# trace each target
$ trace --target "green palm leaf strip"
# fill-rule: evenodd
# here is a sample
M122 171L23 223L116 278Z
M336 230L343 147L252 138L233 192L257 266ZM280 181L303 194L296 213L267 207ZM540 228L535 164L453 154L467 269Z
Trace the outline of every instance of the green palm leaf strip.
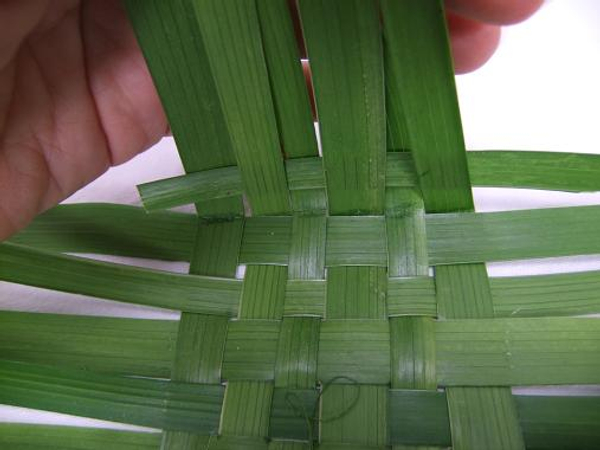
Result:
M76 293L113 300L192 312L226 315L234 315L237 311L241 289L241 280L179 274L149 269L143 269L121 264L108 263L36 250L28 247L5 243L0 246L0 279L28 285Z
M0 315L0 359L20 361L38 364L54 364L64 367L69 367L104 373L162 378L170 378L178 324L174 321L83 316L2 311Z
M0 447L21 450L79 450L83 448L90 450L103 450L109 447L115 450L158 450L160 446L160 433L139 432L94 428L33 424L1 423L0 428Z
M0 403L21 406L137 425L166 429L212 433L217 433L224 389L221 385L199 385L152 379L120 377L96 374L83 370L65 369L56 367L0 360Z
M597 175L600 170L600 156L591 154L521 151L468 151L467 158L471 185L481 187L499 187L537 189L573 192L592 192L600 190L600 181ZM236 166L209 170L147 183L138 186L141 198L145 208L150 211L169 208L186 204L240 195L242 191L241 184L241 174ZM306 157L289 160L285 163L290 192L325 188L325 177L320 157ZM387 153L386 178L386 187L416 187L418 182L416 178L413 158L409 152Z
M426 211L432 213L474 210L473 202L449 45L443 3L438 0L430 0L423 2L397 2L385 0L381 2L386 44L386 80L402 95L387 101L393 119L404 117L404 126L394 126L393 121L389 128L406 134L399 145L407 144L413 156ZM515 406L508 389L484 388L475 396L462 395L463 389L448 393L453 445L454 449L483 448L490 442L502 443L501 447L508 449L524 449ZM465 318L492 317L493 311L485 265L442 266L436 270L436 285L438 292L438 312L442 317ZM478 410L491 411L493 414L481 415Z

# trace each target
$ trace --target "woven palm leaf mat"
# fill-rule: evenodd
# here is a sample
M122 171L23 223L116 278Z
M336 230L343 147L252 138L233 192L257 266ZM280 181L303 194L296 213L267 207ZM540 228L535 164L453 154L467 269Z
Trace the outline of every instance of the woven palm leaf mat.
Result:
M600 160L597 156L560 153L465 152L442 4L433 0L300 0L298 8L303 38L310 60L322 150L320 157L295 29L294 6L283 0L126 0L126 6L169 120L187 175L138 186L145 208L104 204L61 205L40 216L32 225L0 246L0 280L181 311L180 321L0 312L0 403L152 427L154 432L1 423L0 447L12 449L385 449L585 449L600 448L600 396L512 395L511 386L600 384L600 321L587 315L600 312L600 273L594 272L488 279L485 262L600 253L600 206L487 213L474 213L471 185L574 191L600 191ZM77 252L191 262L188 275L82 258ZM195 203L198 215L165 211L171 207Z

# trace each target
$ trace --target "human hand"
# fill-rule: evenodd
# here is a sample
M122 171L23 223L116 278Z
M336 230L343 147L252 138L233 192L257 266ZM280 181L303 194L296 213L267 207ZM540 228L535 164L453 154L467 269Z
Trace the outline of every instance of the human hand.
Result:
M22 228L37 214L53 206L100 175L111 166L123 163L152 145L165 135L168 128L164 112L120 0L0 0L0 241ZM513 23L528 17L538 8L543 0L447 0L452 47L457 73L463 73L477 68L489 58L497 46L500 34L499 25Z

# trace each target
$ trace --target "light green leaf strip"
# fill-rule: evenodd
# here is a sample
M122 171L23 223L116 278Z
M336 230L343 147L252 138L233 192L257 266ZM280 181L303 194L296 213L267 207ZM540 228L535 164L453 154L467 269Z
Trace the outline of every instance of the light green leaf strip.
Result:
M411 189L387 188L386 193L386 215L385 219L386 227L388 252L388 272L390 277L427 275L429 268L427 254L427 243L425 229L425 219L423 202L418 192Z
M436 325L437 368L439 385L451 385L470 386L493 385L499 386L519 385L600 384L600 321L594 319L576 318L524 318L520 319L481 319L438 321Z
M385 169L386 146L382 40L377 1L345 1L301 0L299 6L313 77L326 176L329 212L332 216L382 214L384 207ZM322 322L319 347L319 378L326 383L340 374L350 379L336 379L334 383L352 382L347 385L333 384L325 388L321 404L321 443L336 446L353 442L364 447L386 445L386 387L362 384L389 383L389 326L385 314L386 269L387 261L384 219L375 219L375 229L369 227L370 218L362 222L351 218L348 228L338 227L339 233L332 232L340 222L328 219L326 258L327 274L327 321ZM350 334L361 336L365 339L349 343ZM348 408L354 399L358 402L355 407ZM380 320L346 320L351 318ZM367 365L360 369L358 361ZM341 327L336 334L336 325ZM366 330L371 325L376 329Z
M0 423L0 447L13 450L104 450L108 448L115 450L158 450L160 446L160 434L156 433L140 432L94 428L48 425L11 423Z
M435 285L432 277L400 278L396 277L388 279L387 306L389 316L437 316L437 303L435 293Z
M317 358L319 341L320 321L312 318L284 318L281 325L275 370L275 386L285 388L309 389L316 387L317 375Z
M545 275L489 278L489 282L492 294L494 317L532 317L571 316L600 313L600 271ZM400 315L418 315L437 316L434 278L430 277L409 277L407 278L389 278L388 283L388 312L389 316Z
M468 151L467 156L471 185L482 187L495 187L540 189L573 192L589 192L600 191L600 156L591 154L527 151ZM227 167L156 181L138 186L146 209L161 209L191 203L194 198L206 200L226 197L239 194L241 187L241 176L237 167ZM326 185L321 157L306 157L286 161L286 170L291 197L305 195L307 191L318 192L320 201ZM418 182L412 155L408 152L388 152L386 166L386 187L417 188Z
M388 405L387 406L388 386L383 386L348 384L334 384L324 391L322 399L321 425L321 441L324 445L318 447L335 449L346 448L339 443L356 444L348 448L356 449L366 449L370 446L387 446L387 426L386 421L380 419L386 417ZM331 447L326 445L332 443ZM345 414L341 414L344 410Z
M491 278L490 283L493 297L495 317L524 317L596 314L600 313L600 271L535 276Z
M326 315L327 319L386 319L386 307L387 274L384 267L335 267L328 269Z
M467 264L458 266L441 266L436 268L435 274L436 296L438 304L438 318L445 319L468 318L473 319L494 317L492 295L485 265L481 264Z
M308 426L305 415L311 417L316 409L319 394L316 389L292 389L276 388L274 392L270 418L269 437L273 439L298 440L308 441L310 438ZM312 430L312 437L318 436L317 423L313 422L314 430Z
M187 0L164 2L160 0L127 0L125 4L136 35L164 107L186 172L195 172L236 164L231 137L228 132L225 119L210 66L206 64L207 58L206 46L201 35L191 2ZM225 201L215 202L210 201L197 206L202 215L224 215L242 212L241 197L238 195Z
M423 445L436 445L442 447L448 447L451 443L447 403L446 396L443 392L422 390L409 390L391 389L389 393L389 399L390 417L395 418L390 423L390 442L394 445L402 444Z
M291 238L291 229L292 221L291 217L255 217L249 218L245 221L243 239L239 259L240 263L257 264L266 264L287 265L289 257Z
M0 364L0 403L16 406L20 406L156 428L186 431L207 432L217 432L224 390L221 385L193 385L153 379L129 378L95 374L85 370L74 370L2 360Z
M492 442L488 434L489 425L487 417L490 412L487 406L494 405L494 415L498 421L505 423L511 423L515 421L515 414L516 404L512 395L508 394L506 389L497 387L486 387L485 389L469 387L457 387L447 390L449 416L453 430L460 430L460 433L453 432L453 448L471 448L472 442L488 442L500 449L513 448L517 442L523 441L519 424L510 427L502 426L504 433L496 433Z
M310 103L306 84L300 60L300 54L296 40L288 2L284 0L256 0L262 35L262 43L268 70L271 90L275 107L279 132L284 153L289 158L298 158L317 155L318 153Z
M374 214L383 212L384 196L386 144L385 139L385 116L383 70L383 54L379 15L375 1L342 1L302 0L299 4L304 33L311 65L327 179L329 206L331 214Z
M270 381L274 379L274 366L276 358L280 327L280 321L268 320L241 320L230 322L225 351L222 373L222 377L227 380L253 380Z
M0 279L21 284L87 295L107 299L185 311L222 315L236 315L241 292L241 281L233 279L186 275L149 269L143 269L121 264L109 263L40 251L27 247L5 243L0 246Z
M318 378L325 383L336 377L349 377L337 380L336 383L385 384L390 384L390 334L388 320L363 320L325 320L321 325L318 366Z
M244 279L239 319L268 319L272 320L281 319L283 312L283 307L287 277L287 268L283 266L267 266L251 265L247 267Z
M242 177L245 190L251 204L254 215L271 215L284 213L289 210L288 191L279 140L274 108L271 95L266 64L261 43L261 34L255 1L223 2L219 0L192 0L207 53L207 59L200 62L211 67L226 122Z
M228 383L223 409L223 415L221 425L221 434L225 436L230 435L236 436L259 437L264 437L268 435L269 417L273 394L273 384L264 382L252 381L233 381Z
M476 186L516 187L577 192L587 192L600 190L600 159L598 155L586 154L551 152L511 151L472 151L467 154L471 183Z
M191 313L182 313L179 324L172 380L193 383L220 384L221 380L221 371L228 326L227 318ZM237 258L241 244L243 222L239 219L229 221L209 222L199 221L190 270L191 274L235 277L237 268ZM194 450L196 445L206 444L208 437L198 434L164 431L161 450Z
M391 347L392 347L391 360L392 388L423 389L437 389L436 371L435 337L434 324L432 318L414 317L404 317L402 318L391 318L390 323Z
M325 278L325 262L326 220L326 216L295 216L292 221L292 236L290 249L289 268L288 276L290 280L313 279L319 280Z
M141 208L116 204L88 203L59 205L40 215L25 229L11 238L8 242L26 245L39 249L60 252L93 253L179 261L189 261L196 230L196 219L194 215L171 212L162 212L149 215Z
M201 383L218 384L221 380L221 367L223 358L224 346L227 334L227 318L191 313L183 313L179 324L177 344L173 369L172 380L190 383Z
M327 219L327 236L326 263L327 267L342 266L374 266L387 267L387 248L385 226L385 219L381 216L362 217L358 216L332 216Z
M497 261L577 255L595 254L600 253L600 236L597 232L597 225L600 221L600 207L596 206L573 207L486 213L440 214L426 216L430 263L434 265L463 263L485 261Z
M164 179L139 185L137 187L145 209L149 212L193 203L238 196L242 195L241 175L239 169L235 166L191 173L188 175Z
M325 313L326 295L326 280L288 280L286 288L286 294L284 310L284 316L307 316L324 317Z
M502 448L511 449L524 449L524 445L516 408L510 388L489 387L505 384L495 382L490 372L498 373L499 368L495 367L486 373L485 380L481 380L477 388L462 388L452 395L453 388L447 388L452 433L453 447L458 450L463 449L478 448L492 442L502 442ZM460 322L466 325L476 322L480 323L493 321L478 318L493 318L493 304L485 264L466 264L464 265L442 266L436 268L436 294L439 318L469 318ZM439 339L437 325L447 323L439 320L436 324L436 370L439 384L444 385L442 370L444 349L439 347L443 341ZM511 361L511 351L505 348L502 340L499 357L503 361ZM473 343L477 339L472 333L469 338ZM455 383L460 386L467 386L472 383ZM468 369L474 370L475 364ZM469 356L478 356L470 352ZM510 337L503 335L503 340Z
M0 358L40 364L51 364L107 373L150 377L169 378L171 373L171 367L177 330L177 321L171 321L81 316L2 311L0 315Z
M600 208L596 206L577 207L488 213L458 213L426 215L429 263L435 265L600 253L600 240L595 239L594 223L600 221ZM180 213L159 213L147 215L140 208L118 205L87 204L83 205L62 205L51 210L36 219L30 227L8 241L53 251L108 254L172 260L188 260L196 229L194 216ZM248 218L240 262L286 264L288 260L291 224L291 217L257 218ZM327 219L337 227L350 227L359 239L368 238L381 251L382 236L366 235L378 231L383 217L334 217ZM381 255L371 254L371 261L380 265Z
M292 239L288 272L289 281L286 290L286 312L304 304L308 306L307 310L301 311L302 315L313 311L320 303L324 308L325 294L325 247L326 217L322 215L295 215L292 224ZM287 317L282 321L275 370L275 386L296 389L315 389L317 384L317 361L320 325L320 319L313 317ZM296 286L313 287L316 282L321 288L322 295L315 303L310 291L301 289L294 292L299 295L297 303L287 303L292 299L290 295ZM306 419L302 419L303 424L302 439L317 438L318 432L309 437ZM277 428L271 427L270 436L277 433ZM314 404L308 414L312 417L315 413ZM323 315L322 307L319 316Z
M539 189L573 192L592 192L600 190L600 157L596 155L550 152L514 151L469 151L467 155L471 184L480 187L497 187ZM237 195L241 192L241 176L237 167L215 169L148 183L138 186L146 210L157 210L191 203L196 199L207 201ZM325 181L321 157L308 157L286 161L286 168L291 198L300 197L310 190L319 193L319 208L327 208L320 197L324 195ZM387 156L386 177L386 187L415 188L418 183L411 154L407 152L389 152Z

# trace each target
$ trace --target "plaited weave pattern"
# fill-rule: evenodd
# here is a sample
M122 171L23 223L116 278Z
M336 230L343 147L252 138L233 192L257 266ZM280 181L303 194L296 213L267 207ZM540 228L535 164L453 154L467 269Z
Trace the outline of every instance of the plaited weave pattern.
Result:
M145 208L115 205L62 205L42 215L30 227L0 246L1 280L182 311L179 321L0 312L0 402L150 427L156 432L98 430L24 425L0 426L0 442L10 448L24 442L32 448L205 449L331 450L346 449L580 449L600 447L600 397L513 394L513 385L600 385L600 324L596 318L576 317L600 312L598 272L522 277L488 278L485 262L600 253L599 206L482 214L474 212L471 185L600 191L598 158L544 153L534 156L510 152L465 152L442 3L436 0L299 0L125 0L126 7L168 117L186 175L139 186ZM190 262L189 275L89 260L72 253L93 253ZM294 26L300 27L310 62L322 152L320 156ZM158 210L195 203L198 215Z

